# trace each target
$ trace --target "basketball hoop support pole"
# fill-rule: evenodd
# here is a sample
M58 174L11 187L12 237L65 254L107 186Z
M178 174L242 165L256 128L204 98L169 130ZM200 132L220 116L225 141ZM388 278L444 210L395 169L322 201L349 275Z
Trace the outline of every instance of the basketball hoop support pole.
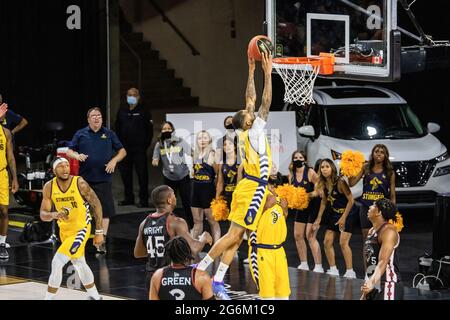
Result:
M418 22L412 11L410 6L407 2L407 0L398 0L402 5L408 16L414 25L417 31L419 32L421 40L421 44L424 44L432 46L433 45L433 41L426 35L421 27Z

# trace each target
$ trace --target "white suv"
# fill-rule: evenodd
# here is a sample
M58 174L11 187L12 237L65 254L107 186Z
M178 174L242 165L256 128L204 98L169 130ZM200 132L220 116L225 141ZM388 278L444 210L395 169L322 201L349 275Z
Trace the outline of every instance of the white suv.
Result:
M396 191L398 207L403 208L412 207L417 208L434 206L436 194L450 191L450 161L447 149L432 133L439 131L440 127L434 123L429 123L425 129L405 100L397 94L387 89L374 86L332 86L314 88L314 97L316 104L311 106L307 115L304 125L298 129L300 135L298 142L300 150L306 150L309 164L313 166L317 159L328 158L333 159L339 168L340 158L343 151L349 149L362 151L368 160L372 149L375 144L383 144L388 147L390 154L390 159L394 166L396 174ZM361 180L351 191L356 198L361 195L362 189Z

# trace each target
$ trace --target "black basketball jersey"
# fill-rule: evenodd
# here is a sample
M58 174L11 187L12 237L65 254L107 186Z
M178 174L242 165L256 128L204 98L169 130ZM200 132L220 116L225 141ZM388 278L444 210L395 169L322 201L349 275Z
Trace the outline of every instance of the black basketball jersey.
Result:
M147 249L148 257L148 261L146 265L146 271L153 272L160 268L168 265L169 264L165 256L165 251L164 246L170 239L167 228L167 219L168 215L164 215L159 217L155 217L151 213L146 219L143 230L143 240L145 245Z
M179 268L168 266L163 269L163 274L161 280L159 292L158 297L159 295L160 300L202 300L202 294L195 288L194 284L195 278L195 274L197 269L191 266L183 267Z
M364 254L367 264L366 277L365 275L366 280L370 278L373 274L377 265L379 260L379 256L381 245L378 241L378 237L380 232L385 226L388 223L385 223L377 230L370 233L365 241L364 246ZM398 265L398 260L396 252L396 248L398 247L400 240L398 237L398 241L394 249L387 265L385 273L380 277L380 282L392 282L396 283L401 281L400 276Z

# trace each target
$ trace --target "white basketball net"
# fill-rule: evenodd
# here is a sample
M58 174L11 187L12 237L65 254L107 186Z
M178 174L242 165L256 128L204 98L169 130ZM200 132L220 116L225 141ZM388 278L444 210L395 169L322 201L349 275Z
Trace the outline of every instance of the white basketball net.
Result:
M273 62L273 66L281 77L284 83L285 87L284 102L292 104L294 103L299 106L303 106L307 104L314 104L313 95L313 91L314 83L319 72L320 66L315 67L310 64L283 64Z

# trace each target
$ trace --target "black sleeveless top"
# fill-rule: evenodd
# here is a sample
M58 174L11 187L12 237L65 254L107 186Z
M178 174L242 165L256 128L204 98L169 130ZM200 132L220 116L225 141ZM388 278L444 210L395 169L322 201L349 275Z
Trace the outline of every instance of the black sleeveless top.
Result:
M194 163L194 182L197 183L212 183L214 182L215 174L214 168L210 165L203 159L197 159Z
M309 193L313 191L314 191L314 185L313 183L309 181L308 175L310 168L306 166L305 165L303 172L302 180L300 181L297 180L295 171L294 170L292 180L291 182L293 186L297 187L301 187L305 188L306 192Z
M360 201L366 206L371 206L375 200L382 198L390 198L390 181L384 169L381 173L376 173L372 172L364 176L363 181L363 192Z
M238 168L237 163L235 163L231 166L225 163L224 163L222 167L222 172L224 180L224 195L227 197L231 197L231 196L235 189L237 184L237 174Z
M379 232L384 228L387 222L378 229L375 232L372 228L373 233L369 234L364 244L364 257L367 263L366 280L372 276L379 261L379 256L381 245L378 240ZM386 272L381 276L380 281L383 282L399 282L401 281L398 265L398 260L396 252L400 239L398 239L398 242L394 249L386 267Z
M168 266L163 269L163 274L161 280L159 292L158 296L162 300L202 300L202 294L194 287L196 268L190 266L178 268Z
M339 179L333 186L331 193L325 188L325 192L327 199L327 200L330 204L331 209L333 214L337 214L342 215L344 212L348 202L348 200L344 193L339 192L338 187L338 185Z
M165 257L165 251L164 246L170 239L167 228L167 219L168 215L164 215L154 219L151 213L146 219L143 229L143 237L144 245L146 246L148 255L148 260L146 266L146 270L149 272L153 272L160 268L168 265L169 263Z

